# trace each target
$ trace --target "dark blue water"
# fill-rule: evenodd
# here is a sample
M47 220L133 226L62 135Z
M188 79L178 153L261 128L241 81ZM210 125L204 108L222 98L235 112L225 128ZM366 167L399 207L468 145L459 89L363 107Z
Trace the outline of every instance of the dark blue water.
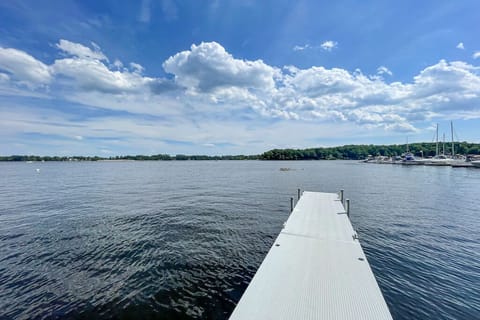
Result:
M90 319L101 318L178 319L227 319L288 216L289 198L300 188L313 191L336 192L343 187L352 204L351 218L391 311L395 319L480 319L480 169L378 165L336 161L292 162L227 161L161 162L32 163L0 163L0 319ZM292 171L280 171L279 167L291 167Z

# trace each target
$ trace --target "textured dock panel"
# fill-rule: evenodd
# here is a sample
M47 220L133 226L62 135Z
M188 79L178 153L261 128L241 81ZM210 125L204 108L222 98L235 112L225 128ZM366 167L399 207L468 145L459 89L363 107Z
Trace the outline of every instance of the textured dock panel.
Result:
M275 319L392 319L385 301L358 240L354 238L355 233L337 194L310 192L304 192L286 223L232 314L229 320Z

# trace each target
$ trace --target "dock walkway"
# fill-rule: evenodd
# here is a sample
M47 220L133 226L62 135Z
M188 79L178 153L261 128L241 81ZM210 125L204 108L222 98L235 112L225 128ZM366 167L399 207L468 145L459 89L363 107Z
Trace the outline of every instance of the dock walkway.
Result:
M232 314L229 320L276 319L356 319L392 319L388 308L341 201L338 195L333 193L304 192Z

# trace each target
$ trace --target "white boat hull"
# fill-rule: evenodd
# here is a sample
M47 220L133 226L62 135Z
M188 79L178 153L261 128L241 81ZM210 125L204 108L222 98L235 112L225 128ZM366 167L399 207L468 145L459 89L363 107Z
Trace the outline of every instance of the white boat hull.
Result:
M479 168L480 168L480 161L471 161L472 166Z

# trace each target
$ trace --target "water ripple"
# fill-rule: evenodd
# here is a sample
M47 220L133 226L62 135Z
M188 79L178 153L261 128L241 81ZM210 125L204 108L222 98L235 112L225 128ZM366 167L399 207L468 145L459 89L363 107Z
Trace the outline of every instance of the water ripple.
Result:
M352 220L391 311L395 319L476 319L480 313L480 218L477 212L480 200L475 191L480 181L480 170L454 170L422 167L368 166L350 162L208 162L49 163L42 163L41 174L31 174L31 167L24 164L1 163L0 180L0 319L90 319L94 318L197 319L227 319L264 257L288 216L289 200L297 188L334 192L344 187L352 203ZM279 167L291 167L297 170L281 172Z

